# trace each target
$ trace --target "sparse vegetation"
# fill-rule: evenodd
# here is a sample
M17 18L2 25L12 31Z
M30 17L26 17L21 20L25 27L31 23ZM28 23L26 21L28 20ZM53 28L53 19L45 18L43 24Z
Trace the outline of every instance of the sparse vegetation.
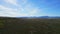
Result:
M28 19L16 18L0 18L0 33L3 34L31 34L31 30L33 33L34 34L60 34L60 19Z

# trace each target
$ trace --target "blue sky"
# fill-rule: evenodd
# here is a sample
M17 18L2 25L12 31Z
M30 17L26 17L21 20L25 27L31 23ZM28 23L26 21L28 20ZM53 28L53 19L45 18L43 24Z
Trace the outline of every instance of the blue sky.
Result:
M60 0L0 0L0 16L9 17L25 17L38 16L60 16Z

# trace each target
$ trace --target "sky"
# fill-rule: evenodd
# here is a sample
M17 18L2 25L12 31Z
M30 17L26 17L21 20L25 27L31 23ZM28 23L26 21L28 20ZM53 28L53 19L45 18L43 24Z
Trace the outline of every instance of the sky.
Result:
M7 17L25 17L38 16L36 17L41 16L60 16L60 0L0 0L0 16Z

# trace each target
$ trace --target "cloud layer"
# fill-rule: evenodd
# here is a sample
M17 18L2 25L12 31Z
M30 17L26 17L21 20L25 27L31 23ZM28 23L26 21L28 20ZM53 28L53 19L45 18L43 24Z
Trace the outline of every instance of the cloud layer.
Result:
M10 8L0 4L0 16L13 17L18 17L31 16L37 16L35 15L39 12L37 11L41 11L39 8L35 7L33 7L33 4L29 3L28 4L28 0L3 0L3 2L16 6L18 7L14 9L12 8ZM18 1L19 1L19 2L18 3Z

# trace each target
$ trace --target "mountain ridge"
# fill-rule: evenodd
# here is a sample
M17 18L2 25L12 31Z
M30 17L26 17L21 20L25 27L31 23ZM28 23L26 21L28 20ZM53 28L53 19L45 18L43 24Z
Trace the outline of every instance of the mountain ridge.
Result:
M0 17L1 18L47 18L45 19L52 18L60 18L59 16L51 17L53 16L41 16L37 17Z

